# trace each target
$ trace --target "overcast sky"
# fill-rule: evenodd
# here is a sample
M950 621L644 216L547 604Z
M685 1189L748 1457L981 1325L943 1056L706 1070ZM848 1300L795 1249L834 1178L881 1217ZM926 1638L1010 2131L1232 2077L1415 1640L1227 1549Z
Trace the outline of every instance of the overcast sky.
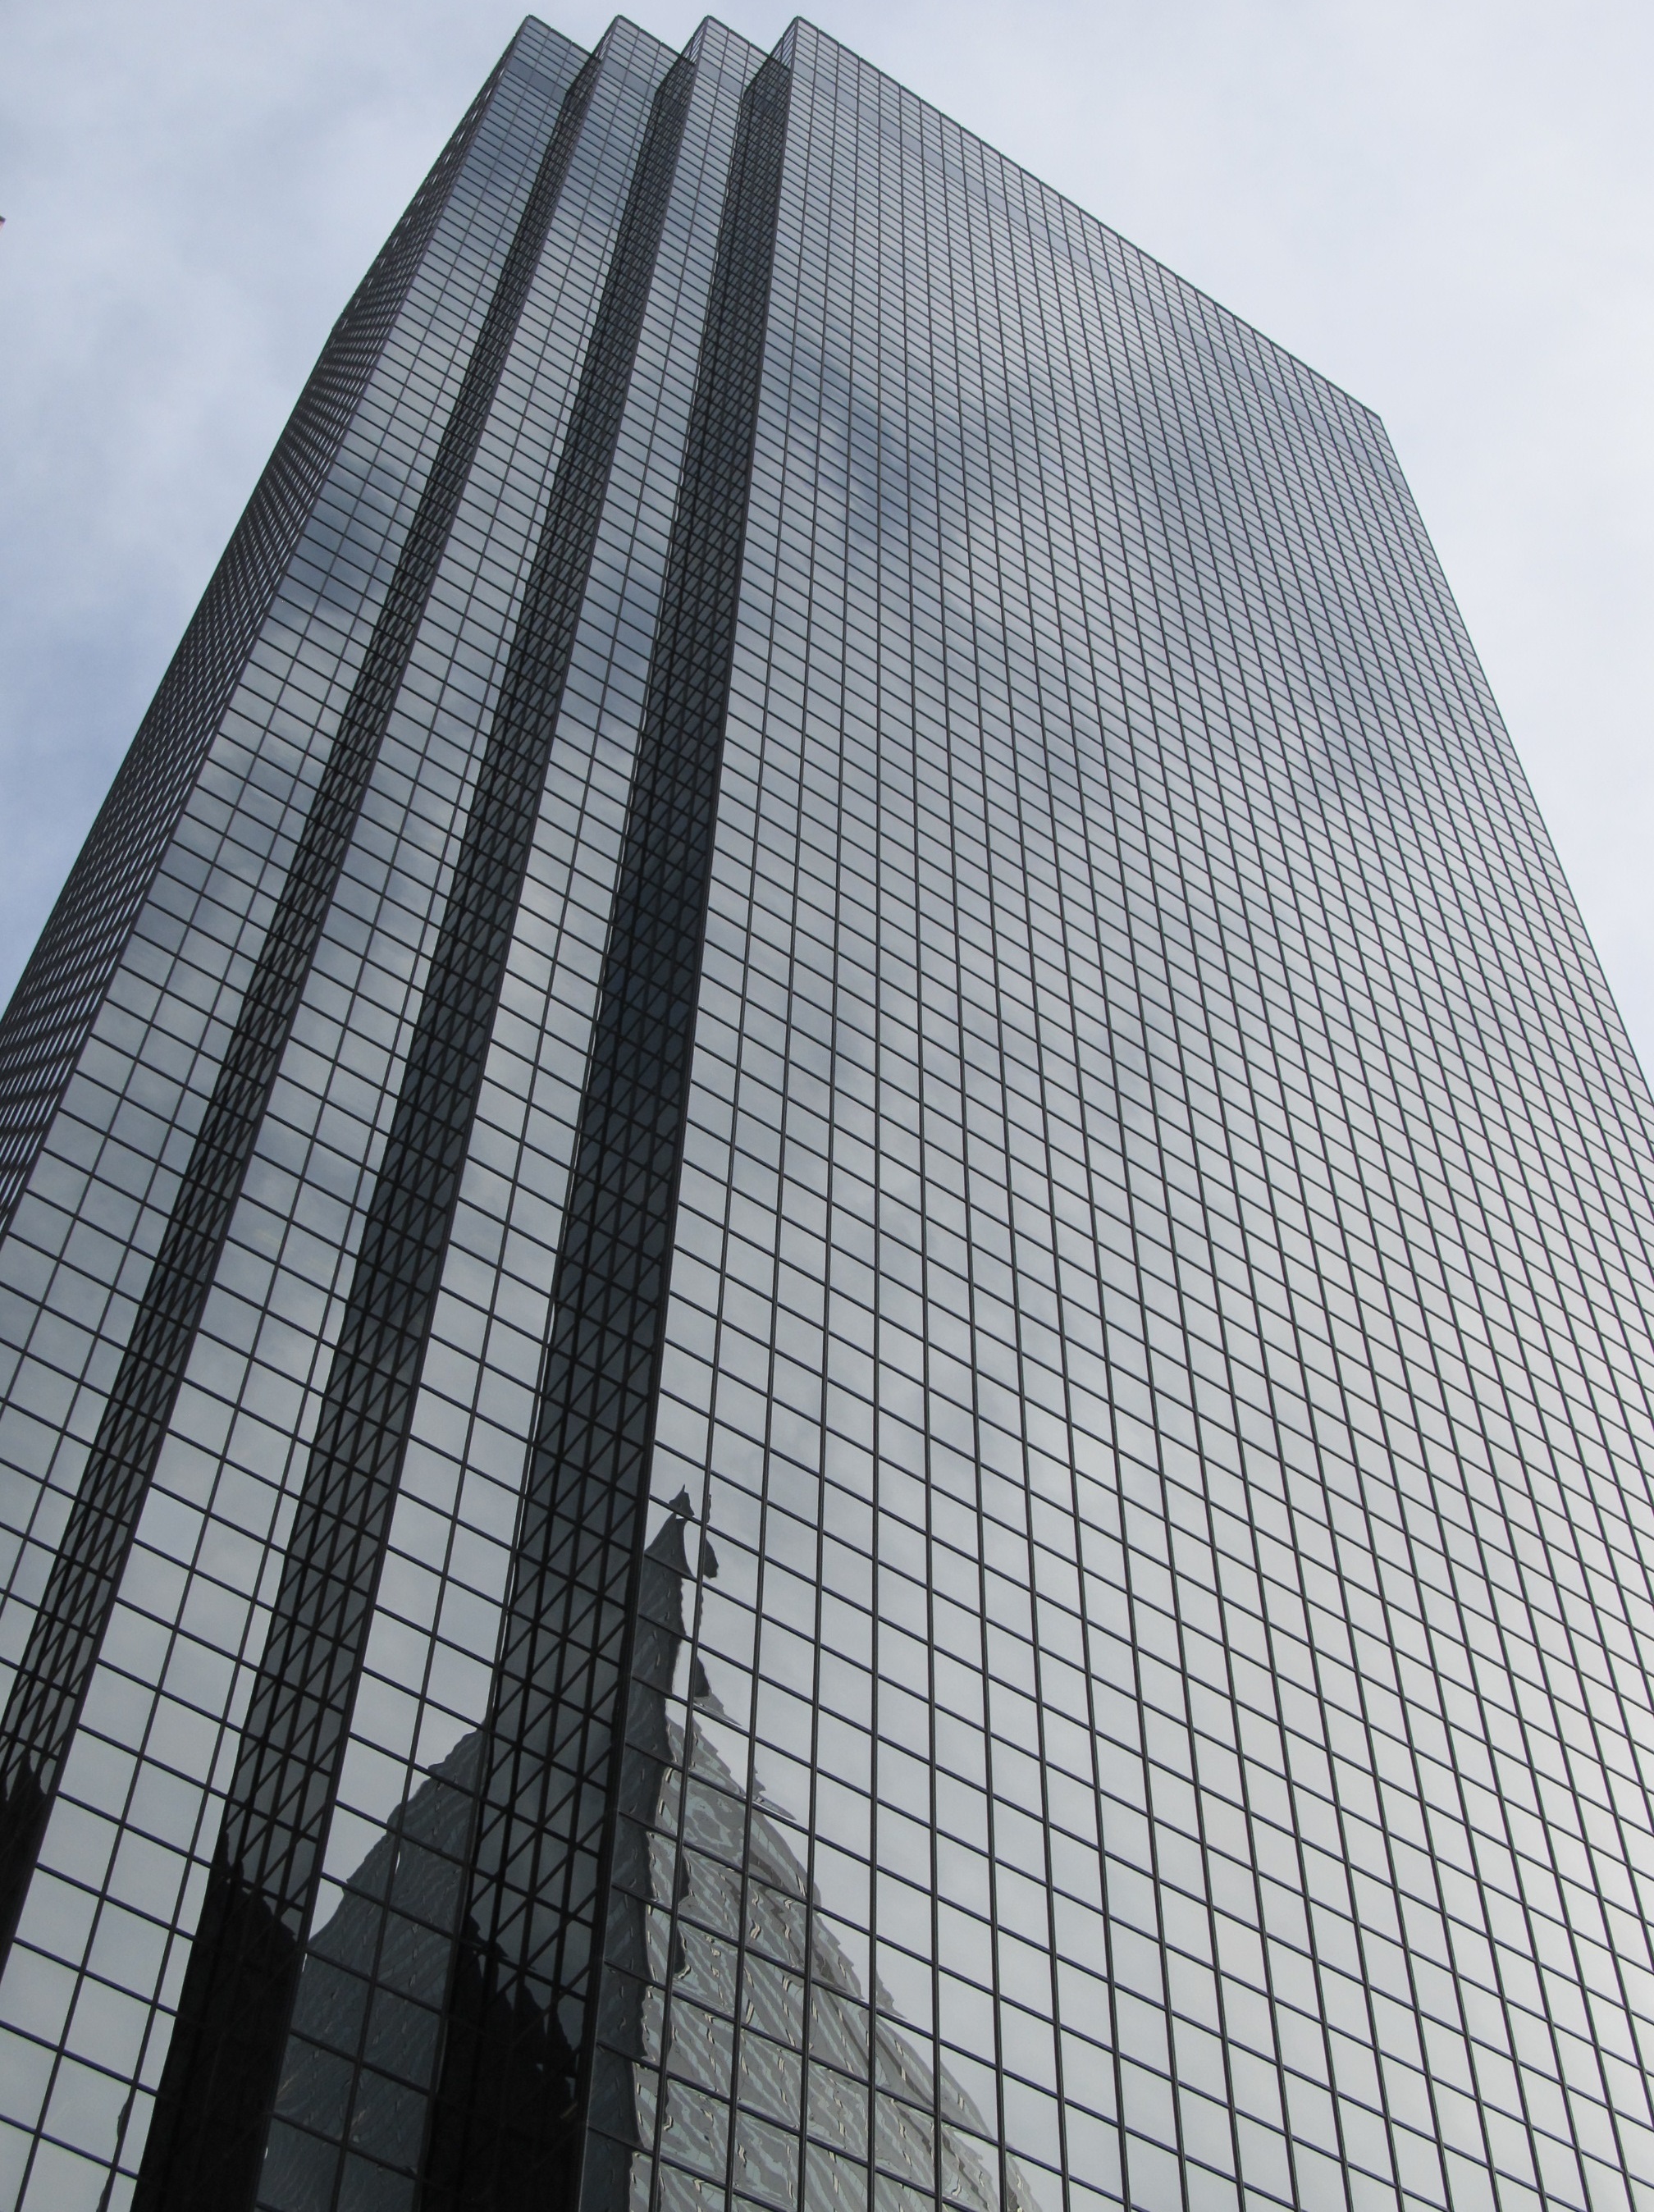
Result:
M1380 411L1438 545L1644 1061L1654 1069L1654 714L1645 673L1654 594L1654 8L1639 0L841 0L815 19ZM331 320L519 19L508 0L7 0L0 16L0 1000L9 988ZM678 0L639 0L645 27L681 43L698 16ZM727 18L756 42L773 43L791 10L745 0ZM579 0L550 19L588 46L608 18Z

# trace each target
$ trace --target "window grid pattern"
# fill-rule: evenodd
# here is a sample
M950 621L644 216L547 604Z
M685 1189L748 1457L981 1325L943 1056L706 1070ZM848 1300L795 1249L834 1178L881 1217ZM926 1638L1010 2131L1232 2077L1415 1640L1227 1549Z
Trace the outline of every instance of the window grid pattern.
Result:
M417 192L333 330L137 735L0 1024L0 1230L3 1230L197 774L282 577L325 486L330 471L513 51L508 49Z
M194 1336L380 743L400 687L587 107L591 64L571 86L518 225L267 930L144 1291L6 1708L0 1742L0 1940L9 1941L32 1867L52 1789L174 1404Z
M958 2191L948 2141L975 2133L1007 2200L1163 2205L1625 2205L1651 2187L1639 1893L1651 1833L1640 1773L1647 1451L1647 1103L1382 433L1365 411L819 35L804 29L713 897L654 1494L700 1501L718 1564L675 1680L654 1850L647 2053L667 2075L654 2178L634 2174L637 2202L914 2203ZM817 2050L809 1993L848 1984L921 2064Z
M204 1106L315 779L444 419L502 249L550 125L545 103L562 91L527 63L528 53L575 52L549 34L519 47L336 469L282 589L65 1098L6 1243L0 1450L7 1468L4 1657L8 1681L16 1664L134 1313L131 1292L163 1231L188 1142Z
M501 732L510 725L510 667L494 736L483 748L364 1228L302 1486L169 2057L138 2200L172 2203L196 2191L211 2203L248 2201L258 2167L356 1681L412 1401L499 981L496 965L508 939L533 817L511 820L519 780ZM477 348L479 396L459 469L473 453L601 70L615 78L603 123L617 162L624 163L650 66L604 47L569 88ZM541 535L559 526L556 485L578 456L567 439ZM453 422L465 425L465 392Z
M470 1804L459 1790L487 1707L492 1652L510 1559L510 1545L601 951L693 382L736 106L758 54L710 23L693 40L694 91L543 804L540 827L405 1463L327 1854L328 1869L261 2195L266 2203L326 2202L308 2137L352 2112L343 2188L364 2160L380 2191L418 2158L429 2039L419 2023L447 1993L454 1886L469 1844Z
M521 2202L554 2189L609 2202L612 2156L602 2130L620 2124L596 1950L607 1922L623 1771L617 1719L625 1710L660 1310L666 1292L689 1059L787 109L786 64L772 58L744 93L727 189L556 1277L547 1349L491 1708L478 1753L479 1812L427 2168L427 2187L456 2204L485 2186Z
M80 1737L82 1764L45 1855L74 1884L100 1863L110 1893L105 1904L38 1880L31 1894L33 1942L61 1955L92 1949L137 1997L149 1977L155 1921L191 1928L201 1899L186 1858L217 1736L245 1711L245 1680L225 1698L225 1662L256 1655L273 1590L258 1589L258 1547L273 1535L277 1559L292 1500L280 1491L315 1416L294 1348L325 1349L337 1319L316 1311L319 1274L347 1267L353 1240L351 1181L372 1168L375 1094L383 1099L401 1048L387 1022L418 975L422 922L437 891L476 729L477 647L500 649L499 592L531 526L579 337L596 276L580 218L530 304L504 423L486 439L404 696L384 752L261 1141L261 1156L204 1325L152 1503ZM66 2007L77 2007L69 2045L116 2073L95 2076L66 2057L55 2070L76 2083L64 2125L72 2142L97 2157L119 2119L129 2149L140 2143L149 2100L130 2109L130 2022L93 1976L80 1990L38 1958L8 1978L9 2013L23 2031L58 2042ZM52 2087L35 2046L9 2075L20 2118ZM556 42L572 58L557 81L540 77L537 159L579 54ZM178 1950L149 2048L158 2066L183 1958ZM289 1206L295 1216L262 1327L258 1309ZM86 2108L105 2078L117 2093L94 2126ZM149 1749L131 1776L144 1707L152 1711ZM580 283L567 286L569 245Z
M660 78L591 337L429 975L324 1406L322 1423L251 1717L224 1856L244 1883L255 1877L253 1844L290 1790L313 1803L285 1916L297 1929L308 1917L325 1816L337 1786L344 1736L439 1282L580 611L673 173L693 69L666 72L664 51L625 27L601 50L607 67L627 70L632 111L642 115L654 79ZM315 1710L295 1731L283 1709L309 1695ZM303 2185L313 2192L322 2167L311 2157ZM293 2177L265 2185L278 2196L299 2185ZM331 1978L318 1969L312 1984L335 1996Z
M482 1720L521 1473L526 1400L537 1377L558 1231L647 670L637 641L647 641L659 603L672 495L678 478L719 210L708 176L723 173L739 93L758 56L714 24L691 45L697 71L673 200L567 688L529 876L443 1283L391 1541L404 1583L392 1602L382 1581L375 1629L386 1628L375 1692L420 1682L429 1696L395 1727L383 1716L361 1735L362 1773L336 1813L327 1863L342 1877L357 1864L413 1782L406 1763L416 1745L430 1747L413 1772ZM493 1563L429 1568L445 1542L457 1484L465 1536L487 1542ZM434 1639L426 1634L447 1607L453 1619ZM427 1674L433 1642L441 1647L435 1677ZM475 1486L492 1494L467 1505Z
M328 737L368 626L356 611L381 592L552 117L581 56L552 33L520 41L317 515L295 560L125 963L7 1243L8 1321L31 1352L9 1359L7 1512L31 1509L34 1540L17 1552L4 1633L15 1665L72 1483L83 1461L161 1218L141 1202L170 1203L181 1161L167 1125L187 1133L229 1030L211 1019L216 998L234 1007L258 944L297 829L290 813ZM73 2201L96 2202L112 2146L141 2142L149 2097L129 2093L146 2043L165 2049L150 2014L192 1829L179 1772L212 1767L211 1738L224 1724L229 1654L258 1583L237 1553L264 1506L239 1470L225 1475L232 1528L207 1529L205 1589L181 1589L204 1498L201 1452L216 1460L226 1445L227 1409L187 1389L165 1499L131 1571L81 1730L67 1808L60 1802L22 1935L32 1954L5 1984L3 2158L8 2187ZM291 1447L290 1403L303 1393L290 1335L269 1358L239 1414L233 1457L260 1477ZM340 1170L361 1172L361 1131L352 1123L295 1237L310 1265L337 1237ZM209 1389L246 1344L239 1321L206 1347ZM185 1887L186 1925L200 1899Z
M645 903L623 852L628 795L688 769L655 721L640 744L736 104L761 58L708 24L496 1009L369 1620L283 2123L328 2159L286 2160L278 2129L266 2209L466 2199L581 2175L593 2212L1633 2212L1653 2203L1650 1141L1654 1109L1381 425L1346 395L807 25L778 58L791 72L659 1378L633 1397L589 1698L569 1670L560 1710L595 1722L541 1807L556 1700L529 1713L509 1850L485 1839L463 1944L452 1939L480 1778L496 1810L511 1608L537 1591L555 1261L590 1241L579 1148L623 1139L605 1046L589 1051L607 977ZM410 661L214 1282L3 1986L27 2201L125 2203L351 1276L459 862L541 510L558 468L524 390L525 352L585 330L618 225L625 180L585 196L569 247L588 304L537 322L532 301ZM174 853L260 859L233 896L226 859L149 902L66 1094L7 1247L26 1358L1 1438L34 1533L3 1631L15 1659L196 1125L550 120L526 156L493 100L175 839ZM605 1971L552 2025L599 1925ZM441 2127L425 2113L452 1980Z

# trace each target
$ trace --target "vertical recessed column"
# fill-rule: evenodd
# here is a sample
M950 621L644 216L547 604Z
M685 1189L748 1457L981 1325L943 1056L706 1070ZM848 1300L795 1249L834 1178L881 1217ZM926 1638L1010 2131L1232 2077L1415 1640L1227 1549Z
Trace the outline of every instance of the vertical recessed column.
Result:
M290 1928L307 1924L385 1546L560 712L695 79L694 62L680 58L656 89L562 447L374 1194L251 1715L214 1881L216 1891L254 1889ZM319 2164L313 2117L303 2154L307 2172ZM423 2115L416 2111L409 2162L418 2154Z
M625 2146L611 2134L582 2154L583 2119L617 2129L616 2100L628 2094L596 2040L593 1984L623 1783L622 1755L642 1552L646 1483L667 1287L790 91L789 70L770 59L745 93L724 208L554 1291L554 1304L511 1590L481 1763L481 1796L470 1893L451 1994L442 2075L426 2159L423 2202L429 2207L573 2201L583 2186L605 2204L624 2172Z
M569 87L516 228L265 939L143 1295L7 1705L0 1741L0 1945L9 1942L30 1877L58 1778L174 1406L265 1113L367 791L583 120L596 70L593 59Z
M0 1022L0 1235L21 1194L213 737L362 400L510 58L508 49L459 126L334 328L161 685Z
M410 1218L394 1170L428 1105L410 1064L380 1170L141 2170L137 2203L218 2208L250 2202L285 2031L318 1852L374 1581L380 1528L398 1456L397 1408L417 1379L423 1336L413 1341L399 1323L410 1250L430 1243L423 1218ZM395 703L565 181L600 66L594 55L569 90L528 198L344 718L157 1263L158 1294L146 1298L120 1410L125 1427L111 1431L112 1479L89 1494L82 1582L106 1610L371 773ZM88 1668L96 1647L96 1618L58 1631Z

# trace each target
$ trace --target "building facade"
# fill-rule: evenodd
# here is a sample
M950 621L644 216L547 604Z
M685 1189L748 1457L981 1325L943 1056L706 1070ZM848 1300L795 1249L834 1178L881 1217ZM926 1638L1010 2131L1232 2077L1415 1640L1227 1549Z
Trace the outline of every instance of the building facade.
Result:
M1369 410L807 23L766 55L711 20L679 55L620 18L591 54L529 18L336 326L0 1025L0 2197L40 2212L1648 2212L1654 2204L1654 1106L1380 422Z

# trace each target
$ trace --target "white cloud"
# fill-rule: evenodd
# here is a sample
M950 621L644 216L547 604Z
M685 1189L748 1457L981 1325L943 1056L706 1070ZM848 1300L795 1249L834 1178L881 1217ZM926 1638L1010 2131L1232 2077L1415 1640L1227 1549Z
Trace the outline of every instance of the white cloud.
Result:
M1517 0L1101 0L1099 4L847 0L823 24L1380 410L1414 485L1646 1066L1654 1064L1654 708L1642 664L1654 575L1654 143L1643 107L1654 64L1654 12L1630 0L1563 10ZM13 0L0 118L0 993L9 987L329 323L518 18L494 0ZM639 11L651 30L681 40L697 17L677 2ZM767 43L792 11L766 1L729 19ZM607 18L583 0L551 20L588 43Z

